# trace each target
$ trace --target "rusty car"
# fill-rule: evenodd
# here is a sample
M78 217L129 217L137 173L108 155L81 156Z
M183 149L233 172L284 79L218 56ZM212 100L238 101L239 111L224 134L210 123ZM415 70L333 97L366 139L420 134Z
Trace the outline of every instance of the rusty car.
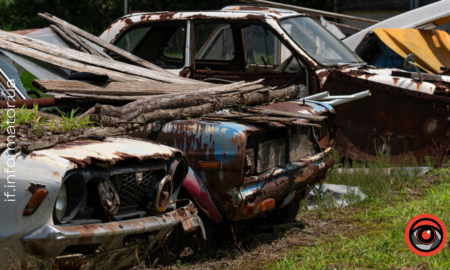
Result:
M117 20L101 34L101 38L180 76L217 83L264 78L267 85L277 87L293 84L301 86L301 97L327 91L333 95L350 95L369 89L372 94L371 99L363 99L335 107L338 127L335 148L347 158L364 161L377 159L377 151L390 148L391 162L400 164L406 155L412 156L417 162L424 163L427 156L435 158L437 166L443 164L450 146L450 134L448 130L448 121L450 100L446 97L450 91L450 76L427 76L419 77L416 73L392 68L381 68L367 64L349 48L320 25L314 17L290 11L248 6L242 9L235 7L231 10L187 12L146 12L129 14ZM109 51L110 56L120 61L127 61L119 56Z
M14 153L15 144L13 138L0 156L1 171L0 179L4 185L5 199L0 200L0 269L129 269L161 247L172 230L178 226L196 236L198 246L204 244L204 229L194 204L187 200L177 200L177 195L188 170L186 156L179 150L159 143L140 140L127 137L111 137L101 140L82 140L59 144L49 148L35 151Z
M160 141L180 149L187 154L190 170L183 185L186 196L194 201L200 209L208 240L200 254L207 251L212 239L213 223L227 224L250 220L256 217L269 216L278 222L292 222L298 213L300 202L316 184L325 181L335 159L328 157L336 133L334 108L321 102L309 101L304 102L288 101L255 108L270 109L285 112L301 113L328 117L318 123L320 128L293 126L278 123L252 124L231 121L179 120L168 122L155 122L129 135ZM209 82L227 83L234 80L252 80L264 78L267 85L280 86L291 83L308 85L306 66L280 42L281 38L257 22L259 18L263 18L261 14L248 14L240 12L223 12L179 13L164 12L151 14L133 14L117 21L100 37L131 53L179 75ZM110 56L119 61L127 61L119 55L109 52ZM304 91L306 87L299 87L299 92ZM113 41L107 39L118 35ZM275 49L283 54L274 54ZM244 40L248 45L243 49Z

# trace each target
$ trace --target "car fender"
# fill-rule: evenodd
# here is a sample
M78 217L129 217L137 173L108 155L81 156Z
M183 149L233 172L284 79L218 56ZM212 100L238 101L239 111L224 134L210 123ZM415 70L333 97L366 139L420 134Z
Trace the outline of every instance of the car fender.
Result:
M190 195L200 209L209 217L215 222L218 223L222 221L222 217L218 209L212 200L209 192L207 188L203 182L197 174L189 166L189 170L185 180L183 183L183 186Z

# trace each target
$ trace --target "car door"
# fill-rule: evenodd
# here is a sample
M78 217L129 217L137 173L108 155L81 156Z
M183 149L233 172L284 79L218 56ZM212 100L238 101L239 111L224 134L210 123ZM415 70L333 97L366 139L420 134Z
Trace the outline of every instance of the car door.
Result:
M195 21L193 29L195 42L192 47L194 57L194 78L211 82L253 80L264 78L267 85L274 86L281 86L287 83L292 84L306 84L306 72L303 63L296 57L290 51L271 30L262 25L243 23L238 23L231 21L218 21L214 23L201 21Z

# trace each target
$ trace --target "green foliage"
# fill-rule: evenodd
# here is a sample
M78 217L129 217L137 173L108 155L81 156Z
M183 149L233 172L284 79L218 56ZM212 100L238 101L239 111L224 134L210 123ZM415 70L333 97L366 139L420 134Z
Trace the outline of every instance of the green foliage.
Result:
M0 112L0 131L6 131L9 126L20 127L27 129L33 133L41 133L46 129L47 131L59 133L75 130L81 130L89 127L94 124L89 117L82 119L77 118L76 113L78 109L73 110L68 114L57 109L61 115L62 120L55 120L55 118L49 120L50 114L42 117L37 104L33 104L33 110L27 110L24 104L21 108L9 109L14 111L14 114L10 112L7 116L7 111L3 109Z
M76 113L78 109L73 110L68 114L59 110L60 109L56 108L61 115L63 121L59 121L59 123L58 123L62 130L62 132L65 132L69 130L79 130L84 128L94 123L89 120L89 116L86 118L81 120L77 118L80 115L76 115ZM52 125L53 127L53 122Z
M124 15L124 4L123 0L110 0L90 1L86 0L76 1L48 0L24 0L0 1L0 29L9 31L13 30L30 29L47 27L50 23L38 17L37 13L47 12L63 19L97 36L106 29L114 20ZM129 11L168 11L211 10L218 10L228 5L241 5L246 4L236 0L197 1L177 0L128 0ZM278 2L331 11L333 10L332 4L333 0L280 0Z
M21 76L20 78L24 87L28 93L29 90L37 92L40 96L42 98L49 97L53 97L50 95L44 94L38 89L32 85L33 81L38 78L31 73L27 71L23 71ZM29 96L32 98L39 98L35 95L33 94Z

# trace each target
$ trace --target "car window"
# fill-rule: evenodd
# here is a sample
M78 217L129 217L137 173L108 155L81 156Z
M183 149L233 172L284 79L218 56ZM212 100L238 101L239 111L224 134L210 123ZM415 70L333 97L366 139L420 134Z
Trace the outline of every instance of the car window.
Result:
M179 27L171 37L168 42L168 43L164 44L163 55L167 57L182 59L184 54L184 41L186 33L185 32L185 28L183 27Z
M139 57L156 65L167 69L182 68L184 65L184 59L186 36L186 26L184 22L176 23L171 22L169 23L164 23L137 25L132 27L123 34L119 38L115 43L115 45Z
M229 61L234 59L235 55L234 41L233 39L232 30L229 24L200 24L195 26L195 51L196 59L205 60L222 60Z
M131 31L127 32L115 45L120 48L131 53L136 47L142 40L149 31L151 28L150 26L146 26L146 27L131 29Z
M275 49L279 47L279 40L271 32L267 30L263 27L258 25L251 25L243 29L245 46L248 64L272 65L276 65L279 63L275 63Z
M262 26L258 25L251 25L243 28L245 47L247 59L247 65L246 70L250 71L261 70L256 67L263 64L266 71L275 71L291 73L299 72L304 65L301 62L298 58L293 56L292 53L273 33Z
M299 44L301 48L317 61L325 66L334 66L347 63L363 63L363 61L343 43L316 21L313 18L301 16L300 17L288 18L280 21L280 25L284 30L293 40Z

